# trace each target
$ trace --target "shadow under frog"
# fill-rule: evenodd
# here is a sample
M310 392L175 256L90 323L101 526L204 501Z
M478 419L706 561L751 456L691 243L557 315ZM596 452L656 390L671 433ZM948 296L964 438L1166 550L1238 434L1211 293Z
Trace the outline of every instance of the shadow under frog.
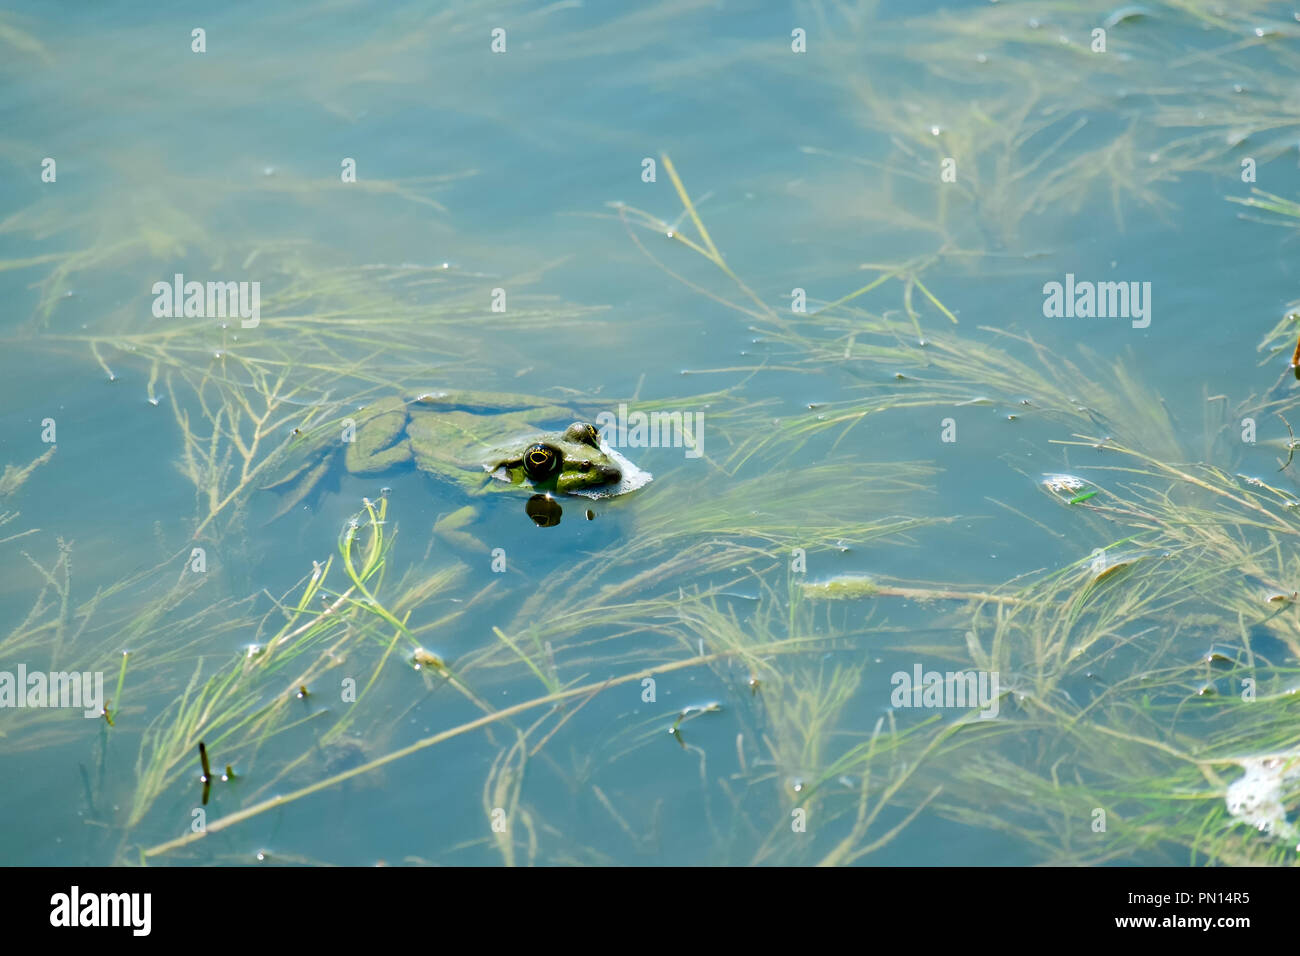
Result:
M560 509L556 497L606 498L628 493L645 485L653 477L603 442L593 424L577 421L558 432L542 431L535 423L573 419L571 410L533 399L506 394L462 391L423 394L409 401L398 397L380 399L348 416L319 446L320 455L311 456L299 470L313 486L322 475L337 439L343 444L345 468L356 475L378 475L408 463L425 473L453 483L472 496L495 490L533 490L534 496L525 510L536 523L544 526L558 523ZM465 540L459 530L473 520L477 510L469 505L439 519L434 531ZM321 454L327 462L315 463Z

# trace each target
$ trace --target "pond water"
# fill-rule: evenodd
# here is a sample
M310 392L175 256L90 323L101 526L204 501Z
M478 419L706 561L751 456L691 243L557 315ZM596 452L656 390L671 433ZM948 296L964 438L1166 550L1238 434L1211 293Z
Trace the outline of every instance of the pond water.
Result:
M1291 373L1300 185L1299 15L1281 3L908 2L814 3L267 3L82 6L18 1L0 13L0 453L0 765L4 778L0 862L15 864L1074 864L1293 863L1297 844L1300 464L1288 464L1300 385ZM619 497L552 496L560 521L543 528L524 509L537 489L485 481L416 443L416 460L362 473L345 460L375 401L448 394L442 405L414 405L408 430L470 414L481 446L529 441L582 419L653 481ZM40 707L36 674L88 674L86 699Z

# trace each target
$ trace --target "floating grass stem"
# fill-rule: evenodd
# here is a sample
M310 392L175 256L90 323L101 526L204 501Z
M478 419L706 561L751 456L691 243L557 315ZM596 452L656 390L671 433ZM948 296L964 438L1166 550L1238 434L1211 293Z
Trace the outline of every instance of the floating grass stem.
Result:
M115 715L120 712L122 691L129 658L129 652L123 650L117 683L111 701L105 703L104 716L110 726L115 726ZM110 709L108 705L110 702L114 706Z

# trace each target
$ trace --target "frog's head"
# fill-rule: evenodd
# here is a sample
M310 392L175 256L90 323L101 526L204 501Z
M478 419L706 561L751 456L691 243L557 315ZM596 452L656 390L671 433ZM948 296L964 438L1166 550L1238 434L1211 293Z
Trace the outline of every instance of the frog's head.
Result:
M575 422L562 433L542 436L519 449L517 453L488 467L495 473L502 470L511 482L518 483L526 479L538 487L553 488L560 493L573 493L617 483L622 480L622 470L614 460L601 449L597 429L591 423Z

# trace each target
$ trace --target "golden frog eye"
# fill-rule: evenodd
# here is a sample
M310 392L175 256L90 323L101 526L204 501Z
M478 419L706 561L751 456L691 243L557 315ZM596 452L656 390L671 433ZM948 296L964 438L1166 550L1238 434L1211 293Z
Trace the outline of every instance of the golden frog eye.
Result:
M584 422L573 422L566 430L564 436L567 441L584 444L597 449L600 449L599 432L593 424Z
M526 475L534 481L545 481L554 475L561 469L563 462L562 454L552 446L542 443L538 443L529 447L523 457L523 464Z

